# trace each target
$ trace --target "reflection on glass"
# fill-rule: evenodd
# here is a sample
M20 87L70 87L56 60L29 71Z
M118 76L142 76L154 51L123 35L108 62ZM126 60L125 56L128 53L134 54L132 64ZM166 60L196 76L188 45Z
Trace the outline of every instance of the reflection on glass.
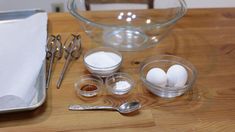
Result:
M118 18L118 20L121 20L122 19L122 15L119 15Z
M127 22L131 22L132 20L132 18L131 17L127 17L126 20Z
M151 22L151 19L147 19L146 22L148 24L152 23Z
M156 38L155 36L151 38L153 42L158 42L157 36Z
M132 16L132 19L135 19L136 17L136 15L134 13Z
M120 12L118 16L117 17L118 20L126 20L128 22L134 21L132 20L137 18L136 14L135 14L131 12L123 13L125 12Z

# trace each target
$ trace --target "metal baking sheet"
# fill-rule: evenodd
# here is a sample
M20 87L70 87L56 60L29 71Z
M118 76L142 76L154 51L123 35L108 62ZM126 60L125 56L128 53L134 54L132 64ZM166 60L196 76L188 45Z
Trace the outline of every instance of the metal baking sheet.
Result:
M25 107L19 107L7 109L0 109L0 114L5 113L15 112L24 111L33 110L37 108L43 104L45 102L46 98L46 60L45 60L42 66L36 82L35 85L37 92L35 97L29 106ZM46 12L42 10L34 9L36 10L30 10L16 11L4 12L0 12L0 23L3 22L9 22L23 19L35 14L42 12Z
M29 106L25 107L21 107L6 109L0 109L0 114L2 113L6 113L22 111L33 110L37 108L42 105L45 101L46 97L46 61L44 61L44 63L37 78L37 80L35 84L35 86L37 90L36 96L35 97Z
M36 10L29 10L13 11L1 11L0 14L0 22L6 22L4 21L10 22L12 21L24 19L33 15L41 12L45 12L45 11L38 9L34 9Z

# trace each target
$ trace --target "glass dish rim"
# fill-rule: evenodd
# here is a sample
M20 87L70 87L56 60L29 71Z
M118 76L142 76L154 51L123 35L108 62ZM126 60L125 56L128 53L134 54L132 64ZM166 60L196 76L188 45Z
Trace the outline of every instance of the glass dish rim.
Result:
M67 4L67 8L71 15L72 15L77 19L81 20L81 21L96 27L103 28L123 28L121 27L125 28L125 26L109 25L104 24L100 23L97 23L86 18L80 15L76 11L76 5L75 0L68 0ZM177 22L175 21L177 21L186 14L187 10L187 5L185 1L186 0L178 0L180 4L180 10L177 12L175 17L169 20L164 23L158 24L160 23L157 23L149 25L141 25L141 27L146 28L157 27L159 28L171 25L172 24Z
M126 77L124 78L129 80L127 81L132 83L131 84L132 87L135 86L135 82L133 78L127 73L123 72L116 72L118 73L114 73L110 75L107 77L106 76L105 82L105 86L107 84L108 86L107 82L109 79L111 77L115 75L118 75L122 77Z
M82 78L84 80L91 80L91 79L95 80L100 84L98 85L102 85L100 86L103 87L104 81L103 83L103 79L99 76L91 74L87 74L79 76L78 80L77 78L75 82L74 81L74 86L75 90L83 91L79 89L81 88L77 88L77 85L81 83L82 81L81 82ZM96 90L93 91L99 91L101 88L99 87L98 86ZM92 76L95 77L97 78L92 78Z

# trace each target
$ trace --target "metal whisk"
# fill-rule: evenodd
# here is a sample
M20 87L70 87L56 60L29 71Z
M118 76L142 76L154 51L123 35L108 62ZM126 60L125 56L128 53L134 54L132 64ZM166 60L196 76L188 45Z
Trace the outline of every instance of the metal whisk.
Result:
M61 40L61 36L59 35L56 36L52 35L48 37L47 44L47 56L46 54L47 59L49 62L49 67L47 77L46 88L48 88L50 83L50 81L52 70L53 64L56 57L58 61L60 58L61 60L63 53L63 52Z
M66 61L63 68L60 76L58 81L57 82L57 88L59 89L61 85L63 79L66 71L69 65L72 60L75 60L79 58L82 52L81 39L80 35L75 35L73 34L66 40L64 48L66 54L65 57Z

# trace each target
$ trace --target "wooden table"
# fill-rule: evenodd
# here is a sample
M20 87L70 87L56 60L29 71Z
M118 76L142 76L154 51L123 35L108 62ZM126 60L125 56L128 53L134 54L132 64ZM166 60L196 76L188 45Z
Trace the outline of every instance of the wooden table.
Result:
M235 35L235 8L233 9L199 9L189 10L186 16L177 23L173 30L159 45L154 48L141 52L123 53L125 59L122 66L121 71L129 73L135 78L137 84L134 90L126 97L121 98L108 95L105 91L98 98L83 99L76 96L73 85L76 80L80 75L88 73L85 69L81 58L72 64L65 77L61 89L56 89L56 83L60 72L64 63L64 59L57 62L54 70L50 87L48 90L47 100L44 105L33 111L0 115L0 131L98 131L138 131L142 132L149 131L204 131L206 132L235 131ZM138 73L139 63L147 57L157 54L171 54L182 57L192 62L196 67L198 71L198 77L195 85L192 91L176 99L168 100L157 97L147 91L140 81ZM91 48L93 42L85 35L77 21L67 13L62 13L58 14L49 14L49 33L57 34L58 32L64 38L71 33L80 33L82 36L83 47L85 52ZM143 107L137 115L129 116L123 116L117 112L109 111L92 111L74 112L66 110L69 104L84 104L117 105L125 101L130 101L137 100L141 102Z

